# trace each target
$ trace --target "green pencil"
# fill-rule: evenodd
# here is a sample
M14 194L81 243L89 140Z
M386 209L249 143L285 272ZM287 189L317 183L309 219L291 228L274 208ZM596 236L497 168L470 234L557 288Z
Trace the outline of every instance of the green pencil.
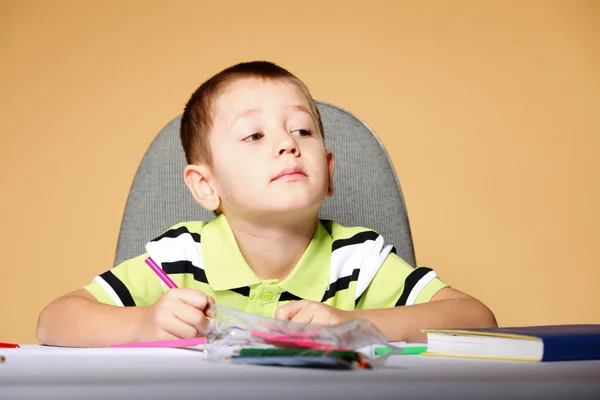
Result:
M363 358L359 353L352 351L333 350L329 351L309 349L299 349L295 348L291 349L281 348L242 348L237 352L242 356L320 356L327 355L336 357L340 357L352 360L359 360Z
M417 355L427 351L427 346L416 346L414 347L408 347L398 348L402 352L394 353L397 349L388 347L376 348L375 353L376 356L385 355L391 353L394 355Z

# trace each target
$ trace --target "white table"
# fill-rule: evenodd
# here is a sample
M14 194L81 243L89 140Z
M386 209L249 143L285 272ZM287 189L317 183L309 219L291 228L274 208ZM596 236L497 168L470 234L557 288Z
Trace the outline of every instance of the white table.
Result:
M401 399L471 399L600 399L600 361L537 363L460 359L404 355L390 357L386 367L376 370L335 371L273 367L235 365L206 361L196 352L183 349L62 349L25 344L21 349L0 349L6 360L0 364L0 399L81 399L86 400L143 399L268 399Z

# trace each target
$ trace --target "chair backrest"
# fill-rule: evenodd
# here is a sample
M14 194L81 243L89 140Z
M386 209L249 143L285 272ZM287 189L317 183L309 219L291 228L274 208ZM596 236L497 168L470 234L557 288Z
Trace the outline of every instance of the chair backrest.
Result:
M395 246L397 254L410 264L416 265L411 234L404 200L398 180L385 148L368 125L350 113L330 104L318 102L325 132L326 145L335 154L336 170L334 175L335 195L327 198L320 212L320 218L333 220L345 226L363 226L376 230L387 242ZM180 115L167 124L150 145L139 166L130 191L123 217L116 252L115 265L143 253L147 242L178 222L197 220L209 221L214 218L214 214L204 209L194 201L183 181L183 170L186 164L179 136Z

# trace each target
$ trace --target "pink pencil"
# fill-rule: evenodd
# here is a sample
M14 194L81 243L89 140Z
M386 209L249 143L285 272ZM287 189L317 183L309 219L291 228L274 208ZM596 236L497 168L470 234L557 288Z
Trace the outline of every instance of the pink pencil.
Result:
M250 334L254 337L260 338L269 343L272 343L276 345L281 345L281 344L290 346L297 347L312 349L316 349L328 351L335 350L348 350L338 346L316 342L308 340L297 338L290 337L263 331L256 330L252 330Z
M161 341L145 342L129 343L110 345L109 348L170 348L179 347L194 346L204 344L206 344L206 337L197 337L195 338L185 339L169 340Z
M156 263L151 257L147 257L145 260L146 263L158 276L169 288L177 288L177 286L168 276Z

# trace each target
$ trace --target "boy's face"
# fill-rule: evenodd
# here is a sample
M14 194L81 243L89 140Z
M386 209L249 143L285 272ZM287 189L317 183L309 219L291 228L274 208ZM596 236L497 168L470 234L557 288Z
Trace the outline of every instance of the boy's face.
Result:
M333 194L333 181L334 161L332 153L326 150L324 141L311 114L309 104L298 87L288 82L275 80L245 79L233 83L215 101L213 126L210 138L213 161L209 183L220 199L220 208L227 215L231 213L249 218L265 215L273 216L297 211L317 212L325 197Z

